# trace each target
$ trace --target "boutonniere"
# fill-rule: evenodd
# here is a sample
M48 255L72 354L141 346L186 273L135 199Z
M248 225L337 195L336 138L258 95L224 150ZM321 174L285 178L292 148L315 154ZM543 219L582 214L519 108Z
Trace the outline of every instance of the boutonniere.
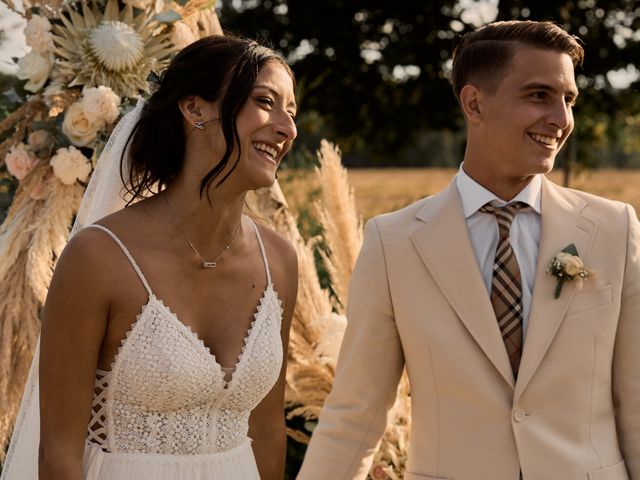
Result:
M562 287L565 281L576 280L576 288L582 288L584 280L591 278L595 275L595 271L586 268L582 260L579 256L576 248L574 244L570 244L561 251L556 254L549 265L546 270L546 274L556 277L557 281L554 298L558 299L560 295Z

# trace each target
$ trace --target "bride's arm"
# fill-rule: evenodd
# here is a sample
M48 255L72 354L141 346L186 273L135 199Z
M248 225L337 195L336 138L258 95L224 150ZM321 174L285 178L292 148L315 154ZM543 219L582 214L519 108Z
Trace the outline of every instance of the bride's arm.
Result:
M271 231L264 233L263 238L268 241L267 248L275 287L283 301L283 313L281 333L283 349L283 362L279 378L270 392L252 412L249 421L249 437L253 440L252 447L256 460L261 480L282 480L284 476L286 449L286 431L284 413L284 406L285 378L288 350L289 332L297 295L298 276L297 257L294 249L289 243Z
M76 235L66 248L60 258L53 277L43 312L41 340L40 371L40 421L39 480L80 480L82 476L82 463L93 394L94 379L98 356L108 317L107 283L101 274L101 241L95 242L97 232L84 231Z

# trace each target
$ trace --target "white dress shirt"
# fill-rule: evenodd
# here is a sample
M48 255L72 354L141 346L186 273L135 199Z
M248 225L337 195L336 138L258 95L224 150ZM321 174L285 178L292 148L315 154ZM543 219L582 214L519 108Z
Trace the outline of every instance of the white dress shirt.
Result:
M481 207L490 202L496 207L520 201L530 206L533 211L521 212L516 215L510 230L510 241L521 272L523 299L523 340L527 329L539 244L541 219L541 178L537 174L521 192L507 203L479 184L464 172L462 163L456 177L456 184L460 197L474 253L489 295L491 291L493 268L499 236L496 216L478 211Z

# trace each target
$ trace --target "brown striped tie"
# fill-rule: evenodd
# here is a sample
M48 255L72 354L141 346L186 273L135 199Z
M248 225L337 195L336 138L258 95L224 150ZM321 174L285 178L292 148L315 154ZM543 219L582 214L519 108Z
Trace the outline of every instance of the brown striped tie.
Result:
M515 377L517 376L521 358L523 342L523 318L522 285L520 271L517 260L511 245L509 234L512 223L517 213L529 208L526 204L519 202L501 207L497 207L487 204L480 208L481 212L492 214L496 217L499 233L499 237L493 269L491 296L491 301Z

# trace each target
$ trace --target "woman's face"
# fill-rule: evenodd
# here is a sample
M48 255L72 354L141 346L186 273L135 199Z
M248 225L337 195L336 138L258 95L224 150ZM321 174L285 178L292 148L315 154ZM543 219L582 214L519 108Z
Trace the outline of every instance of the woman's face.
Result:
M259 73L252 92L238 114L236 126L241 148L241 155L237 168L233 175L248 181L248 190L273 185L277 168L285 154L290 150L293 139L298 135L295 123L296 107L292 77L278 61L270 61L263 66Z

